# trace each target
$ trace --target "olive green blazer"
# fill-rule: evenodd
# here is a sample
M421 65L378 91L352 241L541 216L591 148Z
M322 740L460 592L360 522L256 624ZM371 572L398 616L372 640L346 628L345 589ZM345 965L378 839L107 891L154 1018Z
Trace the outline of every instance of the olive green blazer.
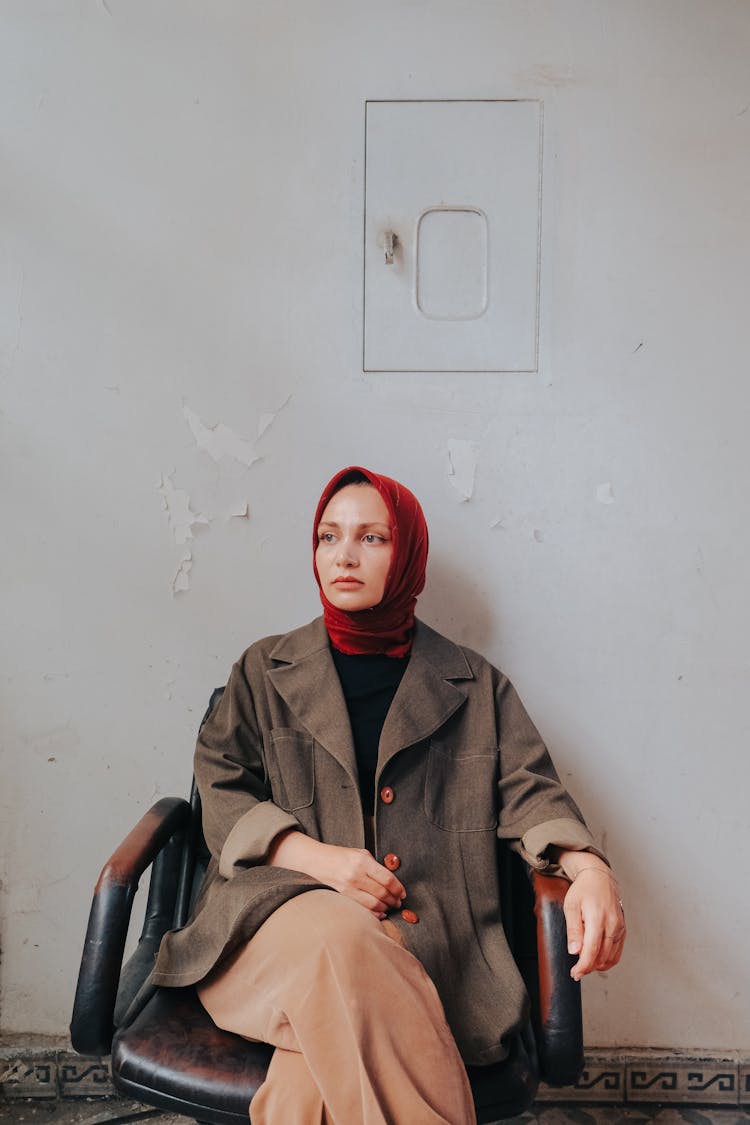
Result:
M597 850L574 802L562 786L543 743L508 679L481 657L417 621L411 658L385 721L379 745L374 816L375 856L397 853L407 898L404 904L419 920L408 924L397 911L392 916L410 950L420 959L435 983L463 1057L468 1063L489 1063L505 1056L509 1037L525 1019L528 998L503 934L498 885L497 839L504 840L536 868L550 868L545 852L551 844L566 848ZM157 985L182 986L198 982L240 942L249 938L280 904L320 885L310 876L263 863L276 834L291 827L331 844L362 848L366 838L349 717L321 618L284 636L265 638L249 648L233 668L224 696L201 732L196 749L195 772L203 804L204 833L212 858L193 916L182 930L165 935L152 978Z

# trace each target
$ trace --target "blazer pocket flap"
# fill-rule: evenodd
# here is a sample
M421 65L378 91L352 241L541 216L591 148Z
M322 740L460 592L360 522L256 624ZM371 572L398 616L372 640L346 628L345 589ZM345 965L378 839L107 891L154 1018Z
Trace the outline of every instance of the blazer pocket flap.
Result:
M439 828L448 831L482 831L497 827L497 788L498 754L496 748L463 756L455 756L451 747L432 741L429 748L425 785L425 812L428 819Z
M307 732L285 728L270 730L269 751L266 756L268 773L271 784L274 803L288 811L293 811L312 805L314 798L315 782L313 737Z

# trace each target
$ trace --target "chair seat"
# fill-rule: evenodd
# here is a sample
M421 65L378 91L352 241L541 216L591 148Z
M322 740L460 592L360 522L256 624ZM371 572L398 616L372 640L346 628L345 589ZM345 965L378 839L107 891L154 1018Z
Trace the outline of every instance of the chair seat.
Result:
M216 1027L200 1003L193 987L178 989L157 989L134 1021L115 1035L112 1048L112 1071L114 1086L126 1096L214 1125L248 1125L248 1105L264 1078L274 1048L250 1042ZM534 1098L537 1082L536 1068L522 1039L517 1039L506 1061L489 1066L467 1068L474 1094L479 1125L523 1112Z
M194 988L158 989L132 1023L115 1035L112 1048L112 1072L114 1085L125 1095L158 1107L216 1125L248 1125L248 1104L264 1079L273 1049L265 1044L255 1044L216 1027L199 1002Z

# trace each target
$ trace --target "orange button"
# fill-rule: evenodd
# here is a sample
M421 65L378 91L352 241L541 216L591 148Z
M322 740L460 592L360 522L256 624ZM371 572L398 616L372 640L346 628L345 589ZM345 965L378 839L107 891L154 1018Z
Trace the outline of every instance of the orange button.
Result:
M388 804L392 803L395 798L395 791L389 786L384 786L380 791L380 797L383 803Z
M400 866L401 861L399 857L393 853L389 853L384 858L384 864L387 869L391 871L396 871Z
M419 922L419 916L413 911L409 909L405 909L401 911L401 916L404 921L411 924L415 924Z

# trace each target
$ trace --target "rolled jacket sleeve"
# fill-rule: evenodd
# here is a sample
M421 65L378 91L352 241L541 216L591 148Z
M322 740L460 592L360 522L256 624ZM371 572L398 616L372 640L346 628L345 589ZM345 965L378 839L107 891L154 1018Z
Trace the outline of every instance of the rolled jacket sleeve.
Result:
M197 741L194 764L195 775L202 802L204 835L210 851L218 861L220 874L227 879L248 866L265 862L272 843L282 831L302 828L295 816L278 807L272 800L264 762L262 734L259 729L250 687L239 661L233 668L221 701L202 728Z
M608 862L597 846L574 800L561 783L543 740L527 713L515 689L507 678L501 677L496 696L499 727L499 743L500 763L498 835L532 867L553 874L562 874L560 866L549 859L549 849L553 847L563 850L589 850Z
M608 863L607 858L596 845L590 832L584 823L574 819L560 818L542 822L529 829L517 843L515 849L530 866L538 870L543 870L549 874L560 875L564 873L560 865L549 858L549 849L553 847L560 850L587 851L594 853Z
M219 856L219 872L225 878L231 878L237 870L249 865L265 862L273 842L279 834L290 829L300 829L299 823L293 815L282 810L271 801L259 802L238 820L229 833Z

